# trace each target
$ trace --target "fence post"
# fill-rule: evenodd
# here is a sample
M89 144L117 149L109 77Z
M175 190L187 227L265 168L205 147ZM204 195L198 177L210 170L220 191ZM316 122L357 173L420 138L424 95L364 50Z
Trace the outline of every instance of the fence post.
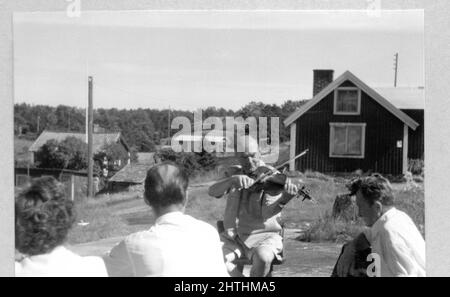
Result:
M75 180L73 173L71 176L71 201L74 201L75 191L74 182L74 178Z

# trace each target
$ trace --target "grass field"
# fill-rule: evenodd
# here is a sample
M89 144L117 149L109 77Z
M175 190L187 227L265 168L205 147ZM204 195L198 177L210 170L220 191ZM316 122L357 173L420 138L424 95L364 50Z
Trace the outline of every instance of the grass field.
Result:
M76 224L69 235L69 244L83 243L111 237L122 236L138 231L148 229L155 219L151 211L142 198L142 192L135 189L129 191L110 195L102 195L88 201L78 201L76 205L79 220L90 223L84 226ZM310 229L307 240L316 242L329 241L339 241L346 238L354 233L359 232L362 225L335 221L331 218L331 211L336 195L346 192L344 178L334 178L320 174L307 174L304 180L311 190L311 194L317 199L318 204L313 204L307 201L303 202L299 200L291 201L286 207L282 215L282 219L285 224L286 228ZM217 220L222 220L225 204L225 199L217 199L210 197L207 192L210 183L198 184L192 185L189 189L189 196L186 213L205 221L215 226ZM405 184L394 184L397 201L397 207L405 211L411 216L423 234L424 226L424 198L423 183L411 189L405 189Z

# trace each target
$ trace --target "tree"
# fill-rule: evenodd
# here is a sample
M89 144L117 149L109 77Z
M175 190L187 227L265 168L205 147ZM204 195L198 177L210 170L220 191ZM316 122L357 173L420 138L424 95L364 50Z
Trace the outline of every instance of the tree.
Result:
M175 152L170 148L166 148L168 149L163 149L157 152L156 158L162 161L170 161L181 165L185 171L189 176L198 174L203 172L207 172L214 169L217 165L218 161L217 157L213 154L203 151L201 153L181 152Z
M121 144L117 143L109 143L111 144L106 144L102 147L101 151L96 153L94 156L95 161L101 168L105 168L105 163L104 165L105 157L107 162L106 167L107 171L113 173L118 171L127 164L128 157L128 153ZM120 165L116 161L120 160Z
M87 149L87 144L78 138L72 137L68 137L60 142L53 139L49 140L38 150L37 155L38 167L43 168L52 168L76 170L86 169L88 164Z

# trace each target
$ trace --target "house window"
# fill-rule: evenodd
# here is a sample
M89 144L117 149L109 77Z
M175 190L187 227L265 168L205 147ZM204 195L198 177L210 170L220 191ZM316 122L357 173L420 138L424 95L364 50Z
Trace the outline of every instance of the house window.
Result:
M353 87L344 87L340 88L337 88L334 93L334 114L341 115L359 115L361 107L361 93L360 89Z
M330 157L345 158L364 158L365 142L365 131L366 123L330 123Z

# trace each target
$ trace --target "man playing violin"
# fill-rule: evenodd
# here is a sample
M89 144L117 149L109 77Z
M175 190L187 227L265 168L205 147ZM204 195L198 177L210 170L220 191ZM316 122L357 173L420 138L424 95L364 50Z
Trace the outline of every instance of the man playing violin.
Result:
M280 232L282 228L279 221L283 207L296 195L299 189L290 178L286 179L283 190L280 194L268 193L264 190L253 187L255 181L254 174L261 169L274 169L261 161L256 140L248 136L243 136L237 140L244 144L245 152L237 153L240 165L230 167L225 174L226 178L213 184L209 189L209 195L218 198L228 195L224 217L224 226L225 230L221 235L225 260L229 273L233 276L241 275L237 270L233 262L237 258L246 257L252 261L250 276L255 277L267 276L270 272L271 264L276 257L281 261L281 253L283 246Z

